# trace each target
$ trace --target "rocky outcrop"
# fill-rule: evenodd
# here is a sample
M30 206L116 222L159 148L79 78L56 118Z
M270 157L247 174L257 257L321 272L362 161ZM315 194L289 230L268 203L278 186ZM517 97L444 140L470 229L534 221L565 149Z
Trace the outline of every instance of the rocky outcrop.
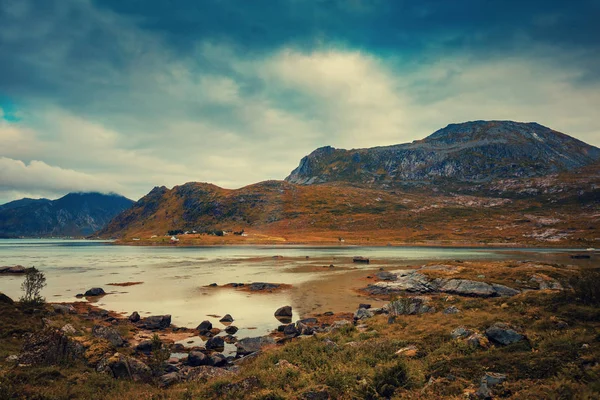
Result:
M429 306L429 298L421 296L416 297L408 297L399 299L391 302L385 306L389 313L393 315L414 315L432 312L436 311L434 307Z
M66 363L70 363L76 360L83 360L85 349L83 345L77 341L70 338L62 331L54 329L46 329L42 331L34 334L30 334L25 340L22 353L19 357L19 362L23 364L42 365L56 365Z
M362 290L370 294L377 295L385 295L401 293L405 292L410 293L444 293L455 294L464 296L483 297L513 296L520 293L520 291L503 285L463 279L447 279L441 278L431 279L417 270L399 270L390 272L390 276L386 276L388 280L370 285ZM395 275L395 279L391 277Z
M333 182L404 184L415 182L422 184L431 184L441 180L470 181L488 181L494 178L530 177L547 175L558 172L572 170L600 160L600 149L536 123L522 123L510 121L474 121L458 124L451 124L422 140L411 143L365 149L346 150L329 147L319 148L301 160L299 165L285 180L289 182L306 185Z

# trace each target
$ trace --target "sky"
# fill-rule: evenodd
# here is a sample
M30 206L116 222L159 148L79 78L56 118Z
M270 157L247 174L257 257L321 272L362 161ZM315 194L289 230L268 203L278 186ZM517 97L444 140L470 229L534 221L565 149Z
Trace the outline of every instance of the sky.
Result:
M170 187L191 181L210 182L226 188L237 188L263 180L285 178L304 156L319 147L358 148L403 143L422 138L451 123L478 120L534 121L600 147L600 0L420 0L0 0L0 203L23 197L56 198L73 191L116 192L136 200L158 185Z

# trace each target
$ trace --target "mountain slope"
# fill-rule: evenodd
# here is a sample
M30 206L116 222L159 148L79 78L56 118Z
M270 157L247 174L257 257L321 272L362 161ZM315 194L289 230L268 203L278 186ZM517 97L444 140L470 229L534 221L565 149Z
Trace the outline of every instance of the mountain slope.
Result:
M301 160L300 165L286 178L288 182L307 185L328 182L342 181L365 184L424 184L445 181L468 182L484 182L499 178L538 177L560 172L571 171L600 160L600 149L536 123L523 123L508 121L476 121L449 125L424 139L412 143L364 149L345 150L328 147L319 148Z
M9 237L70 236L85 236L89 235L105 226L112 218L132 205L133 201L119 195L111 194L107 195L98 193L71 193L59 199L55 200L39 199L41 200L23 199L8 203L0 207L0 236Z

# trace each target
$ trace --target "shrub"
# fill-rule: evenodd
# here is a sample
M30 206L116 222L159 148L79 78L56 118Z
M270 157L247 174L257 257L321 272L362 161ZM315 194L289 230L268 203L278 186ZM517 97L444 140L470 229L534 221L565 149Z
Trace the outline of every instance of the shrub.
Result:
M152 351L149 362L149 366L155 375L160 375L162 372L164 364L170 357L170 349L163 345L163 343L157 333L155 333L152 338Z
M20 299L22 303L30 305L39 305L45 303L45 298L41 296L40 292L46 285L46 279L44 274L36 269L32 268L26 273L24 282L22 283L21 288L25 293Z
M405 388L409 386L409 375L407 367L404 362L398 362L390 367L383 368L377 371L373 379L373 386L377 394L385 398L391 397L398 388Z
M596 305L600 304L600 285L597 283L600 282L600 269L586 269L579 274L574 276L569 279L569 284L571 287L576 300L585 304Z

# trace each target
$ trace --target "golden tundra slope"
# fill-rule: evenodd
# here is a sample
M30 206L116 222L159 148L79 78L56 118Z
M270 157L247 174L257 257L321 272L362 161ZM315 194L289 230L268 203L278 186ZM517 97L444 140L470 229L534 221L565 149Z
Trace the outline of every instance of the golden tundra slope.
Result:
M234 190L223 189L207 183L189 183L169 189L158 186L128 210L116 217L98 236L117 237L127 241L137 237L135 244L167 243L164 235L170 230L206 232L212 230L245 231L247 236L228 235L221 237L203 234L178 235L181 244L259 243L337 243L341 237L345 243L380 244L479 245L499 244L508 245L600 247L600 165L596 163L574 172L538 178L506 179L478 185L452 183L436 186L386 188L358 186L337 182L317 185L301 186L282 181L267 181Z

